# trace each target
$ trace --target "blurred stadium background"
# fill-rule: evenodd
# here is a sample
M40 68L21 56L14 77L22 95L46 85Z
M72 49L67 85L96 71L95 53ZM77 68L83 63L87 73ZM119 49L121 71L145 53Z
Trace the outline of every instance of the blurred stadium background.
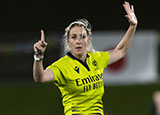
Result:
M93 41L97 50L104 50L112 48L117 44L124 34L129 25L124 16L125 12L122 5L124 1L122 0L105 0L99 1L83 0L79 1L69 0L40 1L26 0L15 0L13 1L9 0L1 1L0 14L1 14L0 23L0 115L63 115L63 108L61 104L61 97L58 88L53 84L34 84L32 77L33 50L33 44L40 39L40 29L44 29L47 41L49 45L45 54L44 65L46 67L53 62L62 56L63 52L62 41L64 30L71 22L78 18L86 18L91 22L93 29ZM156 0L149 1L139 0L132 1L128 1L135 6L135 11L139 22L136 34L128 54L127 56L115 65L108 67L104 74L105 80L105 87L104 104L105 112L109 115L151 115L152 107L152 96L155 91L160 90L159 53L160 43L159 45L160 37L160 17L159 13L160 1Z

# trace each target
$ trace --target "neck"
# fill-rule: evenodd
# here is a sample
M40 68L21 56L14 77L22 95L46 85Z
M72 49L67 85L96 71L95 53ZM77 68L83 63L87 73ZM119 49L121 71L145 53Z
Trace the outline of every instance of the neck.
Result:
M73 56L83 61L84 62L86 58L86 53L85 53L81 55L76 55L72 53L71 53Z

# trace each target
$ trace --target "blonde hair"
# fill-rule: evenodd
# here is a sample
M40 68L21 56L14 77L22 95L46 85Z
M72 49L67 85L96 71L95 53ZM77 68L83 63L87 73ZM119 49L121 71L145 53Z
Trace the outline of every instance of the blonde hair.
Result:
M68 41L69 37L69 33L71 29L72 28L76 26L80 26L85 28L84 29L86 30L87 35L90 39L90 41L88 45L86 50L88 51L86 52L95 52L95 48L94 50L91 40L91 33L92 35L91 30L91 24L85 19L77 19L77 20L71 23L65 30L64 39L63 40L64 44L64 48L65 52L69 52L70 50L70 48L67 41Z

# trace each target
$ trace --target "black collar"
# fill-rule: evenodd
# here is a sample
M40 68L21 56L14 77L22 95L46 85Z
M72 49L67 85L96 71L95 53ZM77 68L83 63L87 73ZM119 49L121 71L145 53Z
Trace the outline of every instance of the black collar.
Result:
M90 55L86 54L86 58L84 62L81 60L75 57L69 52L66 54L73 59L74 59L78 61L84 66L85 66L88 71L90 71L90 70L86 62L86 60L89 56Z
M74 59L79 60L81 59L79 59L75 57L69 52L67 52L67 55ZM87 53L86 55L87 59L89 56ZM82 61L83 60L81 60L81 61Z

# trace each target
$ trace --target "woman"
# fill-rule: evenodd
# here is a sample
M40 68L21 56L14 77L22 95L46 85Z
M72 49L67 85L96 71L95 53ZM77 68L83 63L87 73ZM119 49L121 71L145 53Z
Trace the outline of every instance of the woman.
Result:
M41 82L41 83L54 81L54 82L58 87L62 93L64 110L65 115L73 115L86 114L84 115L92 114L96 114L103 115L103 108L102 97L104 92L103 79L103 70L108 64L112 64L120 59L125 56L129 48L137 26L137 19L134 12L133 6L130 7L130 5L127 1L123 5L127 15L124 16L129 20L130 26L128 30L118 45L112 50L104 52L100 51L95 52L94 47L93 49L90 36L91 34L91 27L88 21L84 19L80 19L73 22L66 28L65 39L65 50L68 52L66 56L62 57L44 70L42 62L43 57L43 53L45 52L47 45L45 39L43 30L41 30L41 40L34 44L34 53L35 51L34 59L35 59L33 67L33 77L35 82Z

